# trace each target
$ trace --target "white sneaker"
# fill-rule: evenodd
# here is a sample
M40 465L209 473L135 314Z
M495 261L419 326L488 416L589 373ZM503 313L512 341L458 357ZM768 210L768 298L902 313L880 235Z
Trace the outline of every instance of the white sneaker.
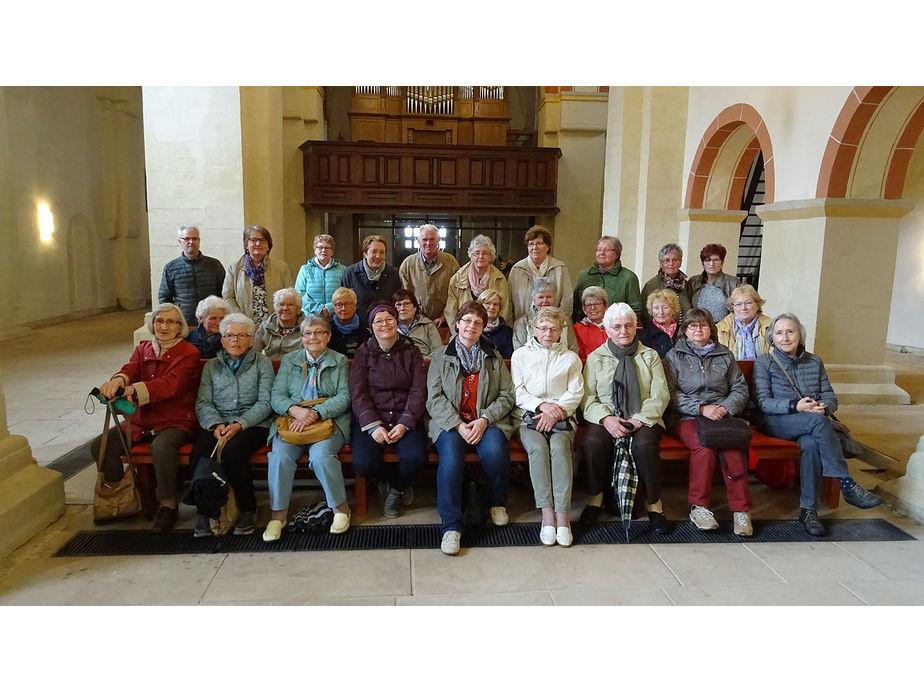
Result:
M440 548L443 553L447 555L455 555L459 553L460 549L461 533L458 531L451 530L444 533L442 539Z
M733 522L735 535L742 536L751 536L753 533L753 528L749 512L746 511L742 512L735 511Z
M713 513L707 508L703 506L694 505L689 515L690 519L697 528L704 531L714 530L718 528L718 524L714 517Z
M500 506L490 507L490 514L492 523L496 526L504 526L508 524L509 518L505 508Z
M557 538L555 526L542 526L540 533L540 540L543 545L550 546L555 546Z
M570 546L573 541L573 537L569 527L557 527L556 534L556 539L558 544L565 547Z
M279 540L283 529L287 523L276 520L271 520L268 524L266 529L263 534L263 540L266 542L270 542Z

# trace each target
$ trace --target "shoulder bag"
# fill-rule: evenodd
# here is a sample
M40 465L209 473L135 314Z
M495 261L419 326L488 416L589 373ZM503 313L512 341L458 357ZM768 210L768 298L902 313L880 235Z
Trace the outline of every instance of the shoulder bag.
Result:
M752 433L750 426L746 420L733 416L729 416L719 420L714 420L699 414L695 418L697 438L702 446L715 449L729 449L745 451L749 450Z
M290 430L289 426L293 418L288 416L279 416L275 421L279 437L285 442L294 445L302 445L314 443L328 438L333 434L334 424L331 418L317 421L301 431L295 432ZM300 407L311 407L326 400L325 397L300 402Z
M132 461L130 445L119 425L118 418L113 411L111 403L106 404L106 413L97 461L98 473L94 492L93 511L93 522L98 524L138 514L142 509L142 503L137 476L137 471ZM117 433L128 461L128 471L124 471L121 480L114 482L105 481L103 468L109 436L109 427L111 418L115 421ZM129 428L129 439L131 423L125 418L126 424Z

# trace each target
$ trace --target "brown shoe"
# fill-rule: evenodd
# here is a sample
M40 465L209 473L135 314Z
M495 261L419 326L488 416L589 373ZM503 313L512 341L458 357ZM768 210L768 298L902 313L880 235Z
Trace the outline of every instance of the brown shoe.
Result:
M155 512L152 529L152 533L165 533L170 531L175 525L178 515L177 509L162 505Z

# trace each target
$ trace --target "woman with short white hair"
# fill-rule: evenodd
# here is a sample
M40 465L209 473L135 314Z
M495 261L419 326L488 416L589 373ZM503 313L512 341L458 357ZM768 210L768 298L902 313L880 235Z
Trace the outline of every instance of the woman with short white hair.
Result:
M444 317L453 335L455 329L454 320L460 306L467 301L476 301L481 294L488 289L494 289L502 295L504 307L501 314L508 323L512 322L510 307L510 292L507 280L498 268L493 265L496 254L496 249L491 239L484 235L476 235L470 243L468 250L470 262L462 266L449 280L447 300Z
M230 313L220 323L222 350L204 366L196 401L196 409L200 430L189 459L191 464L199 463L193 474L194 479L209 475L207 460L218 442L225 442L220 457L222 467L233 490L240 513L234 529L236 536L253 533L257 506L250 469L250 456L266 444L273 415L271 396L274 374L270 359L253 347L256 327L252 320L242 313ZM198 538L212 536L210 520L217 520L217 516L211 516L201 506L193 535Z
M281 359L284 355L301 347L301 337L298 327L305 316L302 310L302 296L293 288L283 288L273 293L273 301L274 313L262 323L254 336L254 348L272 359Z
M197 328L189 332L186 340L198 348L202 359L208 359L214 357L221 348L221 337L219 327L221 320L228 314L232 312L231 306L222 298L212 295L201 300L197 305L195 315L199 324Z

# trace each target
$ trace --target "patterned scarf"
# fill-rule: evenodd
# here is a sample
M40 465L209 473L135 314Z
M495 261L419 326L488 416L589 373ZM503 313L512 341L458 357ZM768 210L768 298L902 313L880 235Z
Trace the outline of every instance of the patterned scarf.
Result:
M641 395L638 374L633 357L637 351L640 343L637 334L632 343L625 347L619 347L609 338L606 343L611 353L619 360L614 373L612 385L612 403L616 414L624 419L628 418L633 414L639 412L641 408Z
M736 360L754 360L756 357L756 343L758 338L759 322L757 315L750 324L745 325L736 318L734 318L734 324L736 336L735 343L735 354Z
M340 321L339 316L334 315L333 322L337 329L344 335L349 335L359 329L360 323L358 313L354 313L353 317L349 323L345 325Z
M249 255L245 254L244 270L254 286L265 286L265 260L255 267Z
M470 291L475 300L484 291L488 288L488 283L490 276L490 266L488 266L482 278L478 279L475 274L474 270L474 266L472 262L469 262L467 273Z
M306 356L307 376L303 393L304 400L316 399L318 397L317 390L317 377L323 363L323 359L326 349L315 361L307 351L305 351Z
M374 270L369 267L364 258L362 262L364 270L368 278L371 282L375 282L379 280L383 271L385 267L385 262L378 270Z
M420 315L415 313L415 316L409 325L405 325L400 321L398 321L398 329L400 333L406 336L410 337L410 331L418 324L420 320Z
M581 323L589 326L593 326L600 329L604 329L603 322L593 322L590 318L585 316L581 321Z
M490 320L484 328L482 332L490 333L497 329L500 325L503 318L499 316L496 319Z
M480 372L484 364L484 353L477 340L471 349L467 349L456 336L453 340L455 344L457 354L461 364L466 373L476 373Z
M677 325L676 321L671 321L668 325L663 325L654 321L653 322L654 326L669 336L669 337L673 338L675 334L677 329Z
M682 271L678 270L677 274L673 277L669 277L662 272L664 271L659 269L659 273L666 287L676 292L686 291L687 283L687 276Z

